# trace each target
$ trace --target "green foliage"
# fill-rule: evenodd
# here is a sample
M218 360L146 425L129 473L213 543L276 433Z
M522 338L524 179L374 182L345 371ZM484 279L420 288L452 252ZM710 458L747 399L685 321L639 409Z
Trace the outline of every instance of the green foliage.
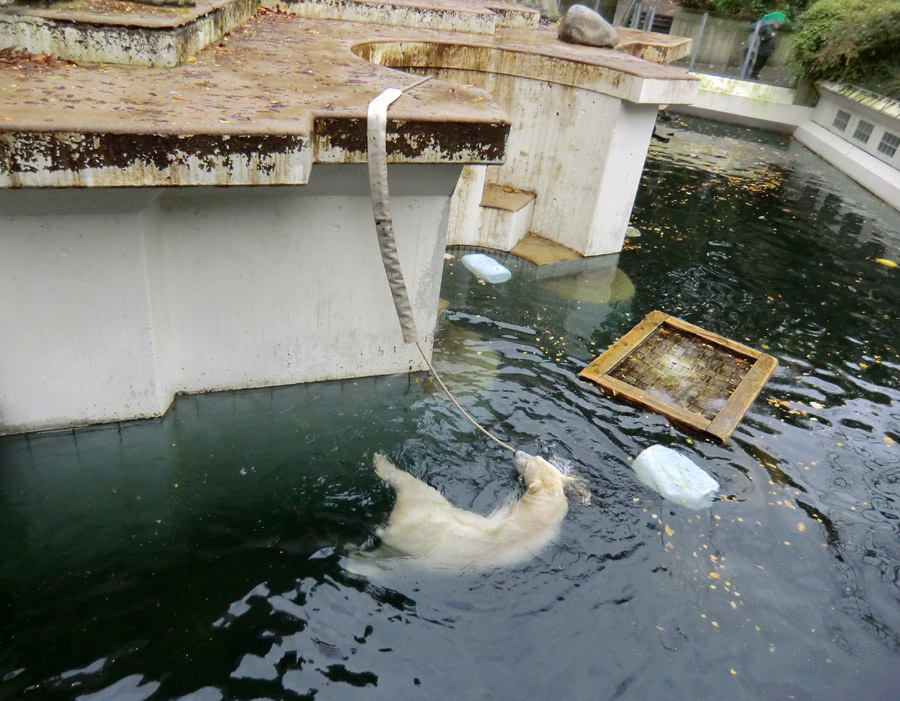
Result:
M798 17L812 0L682 0L681 5L686 8L695 9L739 16L750 19L757 19L765 14L777 10L784 12L790 20Z
M799 19L799 29L794 38L793 63L800 74L812 80L824 79L853 84L893 97L900 97L900 0L818 0Z

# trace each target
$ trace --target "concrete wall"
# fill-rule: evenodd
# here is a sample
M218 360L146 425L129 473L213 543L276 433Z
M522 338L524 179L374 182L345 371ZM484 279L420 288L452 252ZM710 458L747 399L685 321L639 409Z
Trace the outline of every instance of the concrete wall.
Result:
M900 138L900 102L871 93L861 89L821 81L817 86L821 96L813 116L814 122L849 142L854 146L896 169L900 169L900 146L897 142Z
M900 102L881 97L861 90L831 83L819 83L820 98L811 120L799 127L794 135L796 139L896 209L900 210ZM868 139L864 140L858 128L863 122L871 126ZM897 150L892 153L883 146L888 143Z
M697 115L722 121L787 133L793 133L796 128L813 117L813 108L794 104L796 90L755 82L702 74L700 78L700 88L695 101L690 105L673 105L670 109L674 112Z
M196 392L402 372L425 367L416 347L404 346L377 246L365 165L314 166L307 187L38 190L0 190L0 430L2 434L161 415L177 392ZM429 348L436 313L450 199L461 165L391 165L392 210L402 265L423 343Z
M702 37L697 41L703 13L689 10L680 10L673 14L673 23L669 34L677 36L689 37L695 40L696 62L716 66L739 66L743 58L743 48L750 35L752 21L737 19L709 14ZM780 66L785 64L790 54L791 35L782 27L778 33L775 51L767 62L766 66Z
M794 104L795 90L747 81L702 75L697 98L692 105L672 105L671 111L755 127L792 133L795 139L890 205L900 211L900 102L869 93L860 89L823 82L816 85L821 96L815 108ZM868 140L862 141L856 129L862 120L873 126ZM894 153L884 147L885 143L898 146ZM846 119L837 119L840 111Z

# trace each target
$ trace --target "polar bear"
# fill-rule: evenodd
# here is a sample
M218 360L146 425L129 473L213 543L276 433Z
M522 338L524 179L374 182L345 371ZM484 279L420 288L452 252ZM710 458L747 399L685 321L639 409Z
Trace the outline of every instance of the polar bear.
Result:
M527 561L557 537L568 508L564 487L574 479L563 474L545 459L517 451L514 457L515 465L525 484L526 491L519 500L500 507L487 517L455 507L435 489L395 466L384 455L376 454L374 460L376 473L396 491L396 502L386 525L375 532L383 544L376 551L360 555L378 556L389 554L411 558L420 563L438 568L480 570L512 566Z

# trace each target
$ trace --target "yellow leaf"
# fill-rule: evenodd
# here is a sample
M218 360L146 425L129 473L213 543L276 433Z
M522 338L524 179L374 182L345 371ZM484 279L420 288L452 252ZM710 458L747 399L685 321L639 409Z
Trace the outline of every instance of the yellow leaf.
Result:
M801 532L805 531L805 526L802 522L797 524L797 529L800 533Z
M713 571L709 573L709 577L712 579L718 579L720 578L720 574L714 571Z
M875 261L887 267L893 268L897 268L898 264L892 260L879 258Z
M672 528L668 525L665 526L665 531L666 535L670 537L674 535L674 532Z

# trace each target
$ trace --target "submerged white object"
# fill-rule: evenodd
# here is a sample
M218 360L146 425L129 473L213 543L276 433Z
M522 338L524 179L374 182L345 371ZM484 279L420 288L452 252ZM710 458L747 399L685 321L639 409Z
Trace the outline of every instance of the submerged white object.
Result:
M645 484L661 494L665 498L694 510L699 510L710 506L720 488L718 482L689 459L677 451L661 445L654 445L641 452L633 462L633 468L639 479Z
M505 267L492 258L482 253L464 255L461 259L464 266L474 274L488 282L495 283L500 283L508 281L511 276L511 272Z

